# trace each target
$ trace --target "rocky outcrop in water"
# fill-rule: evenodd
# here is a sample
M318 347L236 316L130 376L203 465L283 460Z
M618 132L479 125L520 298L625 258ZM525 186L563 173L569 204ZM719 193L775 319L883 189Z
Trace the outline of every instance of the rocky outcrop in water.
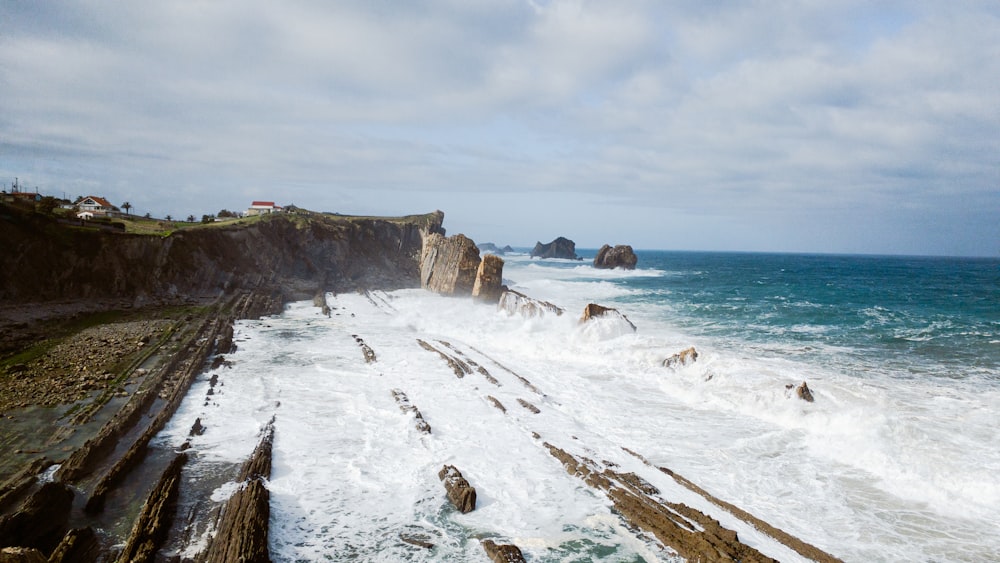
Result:
M0 563L47 563L47 558L38 550L33 548L13 547L5 547L0 550Z
M637 330L634 324L623 314L616 309L603 306L591 303L586 306L583 314L580 320L582 324L600 318L604 318L615 319L619 321L624 325L630 327L632 331Z
M529 318L549 314L562 315L564 310L554 304L544 301L535 299L514 290L508 289L501 293L498 304L498 309L506 312L511 315L518 314L524 317Z
M559 237L547 244L543 244L539 240L531 252L531 257L548 258L556 258L576 260L580 259L575 252L575 242L564 237Z
M63 539L48 559L48 563L94 563L100 557L100 548L96 535L91 527L70 530Z
M594 259L593 264L595 268L604 269L609 269L620 268L630 270L635 269L638 259L630 245L617 245L613 247L609 245L605 244L599 250Z
M471 295L476 279L476 275L481 261L478 248L472 240L461 234L448 237L435 233L425 237L420 264L420 281L421 287L440 294L464 296Z
M796 395L798 398L807 402L814 402L814 397L810 389L805 381L804 381L795 389Z
M498 544L490 539L482 540L481 544L490 560L496 563L524 563L525 560L521 551L517 546L510 544Z
M503 289L502 280L502 273L504 262L500 257L494 254L486 254L481 261L477 270L474 286L472 291L472 295L476 300L487 303L495 304L499 301Z
M676 368L685 366L695 362L698 357L698 353L694 347L690 347L665 359L663 363L664 367L672 368L676 369Z
M271 476L271 458L274 429L273 420L265 427L260 442L241 470L238 480L243 484L230 498L223 509L217 529L204 559L208 563L244 562L249 563L270 563L268 548L269 512L269 492L264 484Z
M164 472L145 502L139 516L133 526L129 539L118 558L118 563L151 563L155 561L158 550L167 537L176 507L177 498L179 493L181 469L187 460L187 455L183 453L177 455Z
M453 466L449 465L445 465L438 475L446 490L448 498L458 511L465 513L473 511L476 507L476 489L470 485L459 470Z

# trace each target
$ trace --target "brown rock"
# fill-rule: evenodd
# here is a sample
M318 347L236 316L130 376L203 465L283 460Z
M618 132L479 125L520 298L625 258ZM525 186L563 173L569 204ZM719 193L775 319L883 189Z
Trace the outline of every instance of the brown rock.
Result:
M615 318L624 321L633 331L637 330L634 324L623 314L616 309L603 306L591 303L586 306L583 314L580 320L581 323L587 322L597 318Z
M447 497L458 510L464 514L473 511L476 506L476 489L470 485L459 470L453 466L449 465L445 465L439 473L439 479L443 481L447 493Z
M796 388L796 393L797 397L805 401L810 402L814 402L814 397L805 380Z
M74 495L72 491L64 485L52 481L43 485L33 494L26 499L17 512L0 518L0 546L17 546L37 549L45 553L52 552L66 533L68 520Z
M698 357L698 353L694 347L690 347L667 358L663 363L663 367L675 368L685 366L696 361Z
M524 563L525 560L520 550L517 546L510 544L498 544L488 539L482 540L481 544L486 552L488 557L495 563Z
M600 249L594 259L594 268L609 269L620 268L630 270L635 269L637 262L637 258L631 246L627 245L617 245L613 247L609 245L605 244Z
M497 303L500 299L502 291L502 273L504 262L500 257L494 254L486 254L481 261L477 270L474 286L472 292L472 296L480 301L491 303Z
M479 251L474 242L462 234L446 237L437 233L432 233L425 238L420 266L420 275L421 287L440 294L449 295L471 295L480 263Z

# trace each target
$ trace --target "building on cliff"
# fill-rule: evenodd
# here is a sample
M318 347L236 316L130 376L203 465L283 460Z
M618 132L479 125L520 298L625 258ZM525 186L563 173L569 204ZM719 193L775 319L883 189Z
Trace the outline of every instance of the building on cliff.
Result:
M120 209L112 204L103 197L93 196L88 196L81 199L76 205L78 212L77 216L81 218L86 214L91 218L95 216L118 216L120 213Z
M253 201L246 213L247 216L253 216L278 212L282 211L282 207L277 205L272 201Z

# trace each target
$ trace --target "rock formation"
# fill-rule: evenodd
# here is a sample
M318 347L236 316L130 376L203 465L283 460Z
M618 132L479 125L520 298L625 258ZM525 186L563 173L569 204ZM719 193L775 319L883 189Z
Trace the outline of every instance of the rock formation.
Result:
M796 388L796 395L798 398L808 402L814 402L814 397L805 380Z
M575 252L575 242L563 237L559 237L547 244L543 244L539 240L531 252L531 257L548 258L556 258L576 260L580 259Z
M498 309L506 312L511 315L516 314L529 318L540 316L549 313L557 315L562 315L564 310L554 304L544 301L534 299L514 290L507 289L501 293L498 305Z
M449 465L445 465L438 475L440 479L443 483L447 492L447 497L455 507L457 509L464 514L473 511L476 507L476 489L470 485L459 470L453 466Z
M282 301L312 299L321 290L347 291L364 287L392 289L416 286L419 282L419 262L423 239L431 233L442 233L443 212L399 218L364 218L342 217L302 210L295 214L274 214L253 223L186 228L163 236L136 235L98 231L74 230L34 214L14 214L0 223L0 240L19 251L0 253L0 302L30 303L69 299L114 299L136 304L184 301L188 299L215 298L222 292L244 289L272 289Z
M165 471L144 504L142 510L133 527L128 541L119 556L118 561L124 563L151 563L155 560L158 550L167 537L176 507L177 498L179 494L181 469L187 460L187 455L182 453L177 455Z
M498 544L491 540L487 539L480 542L491 561L495 563L524 563L525 560L521 551L517 546L510 544Z
M74 496L73 492L66 486L55 482L47 482L24 501L18 512L7 516L0 517L0 547L13 547L34 548L45 554L51 553L60 542L67 530L67 524Z
M632 247L628 245L617 245L613 247L609 245L605 244L599 250L594 259L594 268L609 269L620 268L630 270L635 269L637 262L637 258L633 251Z
M586 306L580 322L583 323L599 318L608 318L619 319L628 325L634 332L636 329L635 325L623 314L616 309L606 307L596 304L591 303Z
M265 427L261 440L251 456L241 469L239 480L244 484L229 499L222 511L218 527L204 559L207 563L221 563L237 561L248 563L270 563L268 548L269 504L269 492L264 483L270 478L272 446L274 434L273 420Z
M38 550L33 548L11 547L5 547L0 550L0 563L47 563L45 556Z
M502 273L504 262L500 257L494 254L486 254L483 258L478 267L472 293L473 298L483 302L492 303L497 303L500 299L502 291Z
M685 366L696 361L698 357L698 353L694 347L690 347L667 358L663 363L663 367L676 368Z
M479 251L474 242L462 234L446 237L437 233L433 233L425 237L420 265L420 283L423 288L440 294L466 296L472 294L480 263Z

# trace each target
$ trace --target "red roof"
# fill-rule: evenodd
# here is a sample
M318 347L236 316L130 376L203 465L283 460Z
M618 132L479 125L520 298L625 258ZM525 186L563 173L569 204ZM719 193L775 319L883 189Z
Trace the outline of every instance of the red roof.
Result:
M275 205L273 201L253 201L251 205L251 207L275 207Z
M95 196L88 196L83 199L90 199L99 205L106 208L113 208L114 206L104 198Z

